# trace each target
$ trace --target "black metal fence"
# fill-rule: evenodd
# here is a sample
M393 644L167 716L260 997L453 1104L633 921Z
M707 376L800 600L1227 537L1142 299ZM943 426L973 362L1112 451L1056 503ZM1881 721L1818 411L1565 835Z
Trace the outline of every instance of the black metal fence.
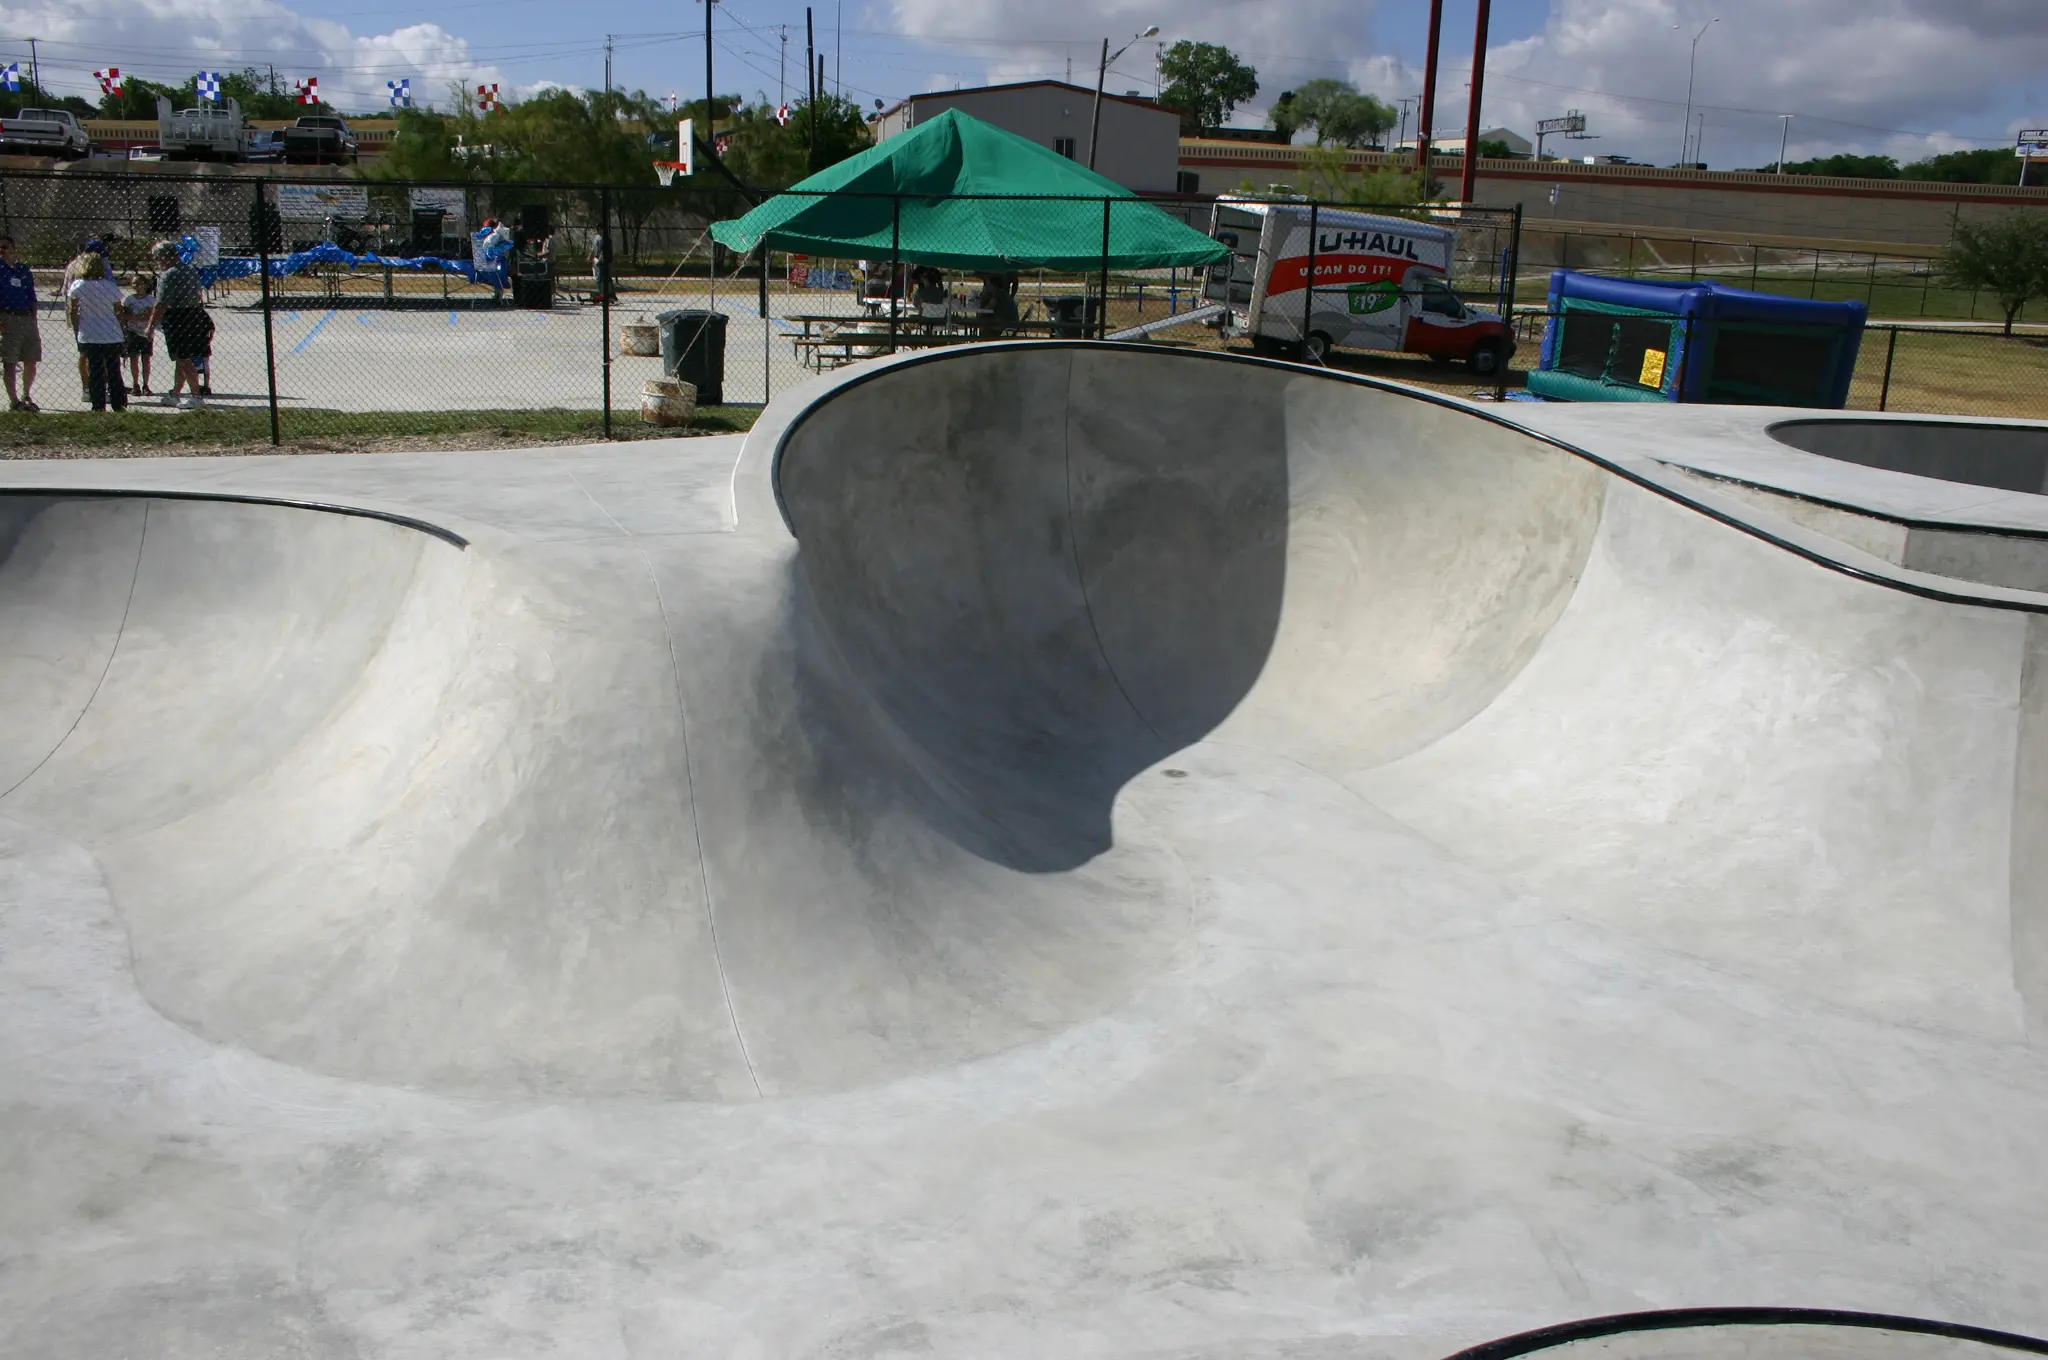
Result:
M1865 327L1852 359L1837 327L1778 323L1732 326L1685 317L1668 318L1526 309L1516 313L1516 370L1502 386L1573 399L1693 401L1783 405L1830 405L1839 393L1843 409L2048 419L2048 333L1964 325L1871 323ZM1563 382L1540 377L1547 345L1552 370L1567 375Z
M712 313L724 346L715 373L696 349L684 357L701 408L760 404L807 375L871 355L1005 336L1139 336L1159 344L1220 348L1230 337L1202 324L1204 269L1122 267L1109 249L1136 215L1166 214L1208 234L1212 200L957 198L946 200L960 240L933 239L928 201L873 194L852 206L878 225L863 259L775 251L738 255L712 241L711 224L738 217L769 195L737 188L402 182L334 175L250 175L227 170L11 171L0 176L0 226L37 273L51 349L68 352L57 297L67 265L98 239L128 293L145 288L154 245L170 241L205 281L210 340L198 377L205 409L239 416L247 439L368 441L465 429L614 438L661 431L642 422L645 389L674 370L671 313ZM1497 301L1513 295L1515 213L1358 204L1356 210L1457 228L1451 281L1466 297ZM975 221L994 216L1071 244L1068 269L966 270L947 261L987 260L988 242ZM161 332L126 374L141 403L189 399ZM83 409L88 394L54 358L45 364L34 397L45 410ZM913 249L879 226L908 217L924 223ZM491 248L476 239L489 222L504 227ZM683 319L685 349L702 318Z
M1258 335L1216 326L1208 270L1123 268L1100 245L1134 214L1165 213L1208 235L1215 199L950 199L958 242L920 233L914 250L886 225L928 215L929 201L869 195L870 245L861 259L726 250L711 239L711 224L739 217L769 195L737 188L403 182L330 174L254 174L233 170L83 169L0 172L0 228L37 273L47 354L33 396L44 411L83 410L89 401L58 307L64 271L90 240L102 241L127 293L145 289L154 244L170 241L205 280L209 339L200 373L204 426L219 440L369 448L399 438L610 438L664 433L644 419L682 343L702 425L718 428L721 406L760 405L805 376L872 355L1007 336L1125 337L1168 346L1304 354L1347 338L1309 309L1330 305L1313 228L1349 211L1455 228L1448 280L1461 304L1511 308L1531 252L1514 211L1419 206L1291 204L1312 226L1300 321L1276 307ZM1872 327L1858 362L1849 404L1869 408L2046 416L2043 341L1946 328ZM1070 240L1088 231L1066 268L981 272L947 265L988 256L976 218L995 214ZM156 406L179 380L161 332L125 365L138 402ZM1505 366L1452 384L1504 394L1523 380ZM1541 318L1520 314L1519 368L1533 366ZM718 366L689 342L701 326L723 338ZM492 246L476 239L488 222L503 225Z
M1564 229L1532 221L1525 225L1522 246L1522 299L1529 302L1542 299L1548 270L1565 268L1618 277L1690 282L1711 281L1779 295L1834 301L1864 301L1873 317L1892 320L1946 319L2002 323L2003 315L1994 297L1978 289L1956 289L1943 283L1934 253L1847 249L1650 232ZM2031 313L2023 308L2018 319L2027 320Z

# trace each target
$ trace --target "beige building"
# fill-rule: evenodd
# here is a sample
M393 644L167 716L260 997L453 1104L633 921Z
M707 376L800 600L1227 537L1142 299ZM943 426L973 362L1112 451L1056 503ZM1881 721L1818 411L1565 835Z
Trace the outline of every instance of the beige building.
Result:
M872 122L877 142L897 136L952 107L1045 146L1084 165L1088 164L1093 89L1045 79L1015 84L936 92L914 96L879 114ZM1180 157L1179 114L1151 100L1106 92L1102 97L1100 147L1095 159L1095 171L1136 192L1169 193L1176 191Z

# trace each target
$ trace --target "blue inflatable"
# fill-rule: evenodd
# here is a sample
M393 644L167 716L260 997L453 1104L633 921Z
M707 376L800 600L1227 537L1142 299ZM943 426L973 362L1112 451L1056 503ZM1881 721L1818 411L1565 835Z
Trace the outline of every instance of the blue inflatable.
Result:
M494 251L490 258L493 266L479 269L473 259L447 259L435 256L401 257L352 253L328 242L309 249L269 258L269 272L274 279L296 274L316 264L339 264L353 268L366 265L414 270L438 270L461 276L469 282L499 288L509 287L509 273L503 251ZM257 257L221 256L216 264L200 266L201 281L208 288L221 281L254 276L260 272L261 262ZM188 235L181 243L181 256L188 262L199 254L199 242Z
M1863 302L1824 302L1760 293L1710 282L1687 283L1628 280L1561 270L1553 272L1539 370L1528 375L1528 391L1550 400L1699 402L1841 408L1846 404L1868 312Z

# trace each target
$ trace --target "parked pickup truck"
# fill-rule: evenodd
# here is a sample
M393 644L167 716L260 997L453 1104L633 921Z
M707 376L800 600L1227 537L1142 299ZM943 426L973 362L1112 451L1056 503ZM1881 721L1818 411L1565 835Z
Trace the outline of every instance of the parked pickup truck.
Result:
M293 163L326 163L355 162L358 158L357 139L342 118L330 116L304 116L283 132L283 151L285 161Z
M157 103L160 148L165 158L175 160L213 160L237 162L246 158L247 136L241 109L237 101L229 99L223 104L209 104L183 110L175 110L169 100L159 96Z
M0 119L0 153L54 156L65 159L83 159L91 154L90 138L71 113L63 109L23 108L17 117Z

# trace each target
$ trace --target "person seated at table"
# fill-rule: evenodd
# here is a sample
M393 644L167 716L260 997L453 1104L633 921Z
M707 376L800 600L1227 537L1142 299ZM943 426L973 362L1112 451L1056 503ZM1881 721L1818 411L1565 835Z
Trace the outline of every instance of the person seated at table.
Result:
M948 297L942 273L937 268L921 267L916 271L913 296L924 331L929 333L944 326L948 315Z
M983 336L1000 336L1017 328L1020 318L1016 295L1020 277L1014 273L988 273L981 275L982 289L974 300Z

